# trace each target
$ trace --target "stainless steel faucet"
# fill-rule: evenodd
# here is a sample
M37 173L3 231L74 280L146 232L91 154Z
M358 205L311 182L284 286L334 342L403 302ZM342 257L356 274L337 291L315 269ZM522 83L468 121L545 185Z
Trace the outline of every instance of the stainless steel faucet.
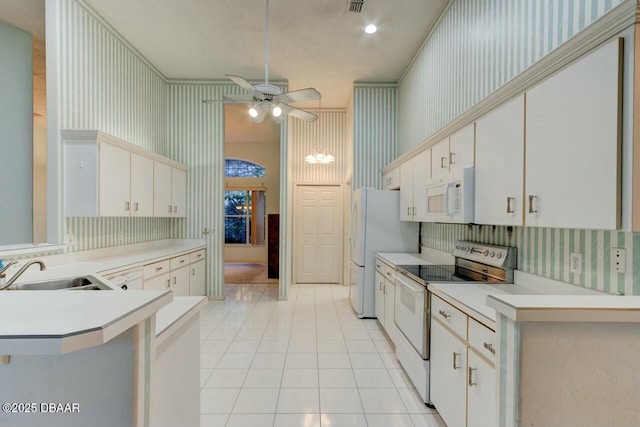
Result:
M0 274L3 274L7 269L13 265L17 264L17 261L12 261L10 262L3 267L5 268L0 269Z
M42 271L47 269L43 261L38 260L34 260L26 263L3 285L0 288L0 290L4 290L13 284L31 265L35 264L39 264L41 272ZM16 263L15 261L10 263L1 271L5 271L8 267ZM1 275L5 273L0 272Z

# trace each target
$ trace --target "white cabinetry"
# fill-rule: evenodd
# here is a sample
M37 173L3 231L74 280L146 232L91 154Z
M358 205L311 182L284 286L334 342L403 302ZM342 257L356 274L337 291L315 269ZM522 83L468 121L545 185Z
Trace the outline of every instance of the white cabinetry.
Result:
M524 149L524 119L525 115L524 94L484 116L476 122L476 155L475 178L476 191L475 204L475 222L482 224L509 225L523 225Z
M64 216L71 217L154 217L155 193L154 170L157 165L161 164L169 170L167 187L169 195L172 212L168 216L186 216L186 167L171 160L99 131L71 130L63 130L62 134L64 142L63 149Z
M496 390L494 365L495 361L495 332L433 294L432 300L431 335L431 399L448 427L480 427L496 425Z
M375 300L375 310L376 316L388 335L395 344L398 331L394 321L395 309L394 299L395 301L395 267L389 265L377 257L376 260L376 268L375 283L376 287Z
M622 39L615 39L547 79L526 93L526 224L532 226L602 229L617 229L620 225L620 161L621 139L620 125L621 109L621 59Z
M475 166L475 124L472 123L454 133L447 138L437 143L432 146L431 172L432 178L436 178L448 175L449 173L461 171L462 169Z
M153 172L154 162L150 159L134 153L131 153L131 193L130 197L131 203L131 216L140 217L149 217L153 216Z
M431 170L431 150L429 149L418 154L400 166L400 178L401 182L400 189L401 194L400 197L400 219L404 221L413 221L420 222L426 220L426 182L430 178Z
M207 293L205 287L206 267L204 262L206 250L200 250L169 258L144 265L143 270L143 276L144 282L143 286L145 290L152 289L157 290L170 289L174 292L175 296L203 296Z
M385 320L385 279L384 274L377 270L375 274L375 315L384 328ZM380 261L376 261L377 268Z
M190 266L191 275L189 281L189 294L192 296L202 296L206 295L205 282L206 272L206 268L204 260L203 260L192 263Z
M400 188L400 169L401 168L397 167L383 174L383 189L388 190L396 190Z
M186 216L186 172L163 163L159 162L155 162L154 167L154 185L153 189L154 199L154 216L159 217L182 217Z

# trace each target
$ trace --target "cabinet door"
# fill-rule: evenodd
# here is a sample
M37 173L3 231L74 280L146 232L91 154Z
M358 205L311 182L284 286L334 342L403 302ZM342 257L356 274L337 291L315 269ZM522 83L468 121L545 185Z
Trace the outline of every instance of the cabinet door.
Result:
M484 116L476 122L475 211L475 222L482 224L511 225L523 225L524 140L525 127L524 118L524 94Z
M156 276L149 279L144 279L143 286L143 290L165 290L170 288L170 282L171 276L169 272Z
M496 421L497 417L496 410L496 396L495 369L473 351L470 350L468 356L468 414L467 427L480 427L497 425Z
M464 343L448 331L437 321L432 318L431 327L431 336L430 397L438 412L449 427L466 427L466 384L467 374L466 361L467 349Z
M412 159L411 159L400 165L400 221L412 221L413 217L412 210L414 206L413 203L413 168Z
M398 331L394 321L395 307L395 284L393 280L384 279L385 291L385 303L384 314L385 318L384 325L386 333L388 334L394 344L396 343L397 339L397 335Z
M99 146L99 216L114 217L120 217L129 216L131 207L130 200L130 152L100 141Z
M189 296L189 290L190 270L186 265L185 267L175 270L171 272L171 289L174 293L174 296Z
M186 206L187 184L187 176L186 171L172 168L172 200L173 210L172 217L186 217Z
M449 138L446 138L431 147L431 177L434 178L440 177L449 174L449 161L450 163L449 154Z
M153 192L154 196L154 217L168 217L172 216L173 207L172 202L172 178L171 167L163 163L158 162L154 162L154 188Z
M383 175L383 189L388 190L396 190L400 188L400 169L401 168L397 167Z
M190 295L195 296L202 296L206 295L205 283L206 275L205 261L201 260L190 265L189 292Z
M528 91L526 95L526 225L533 226L599 229L617 229L620 224L620 169L621 65L621 39L616 39L579 60Z
M132 153L131 156L131 216L142 217L153 217L153 193L154 171L154 163L151 159Z
M423 222L427 220L427 211L426 188L427 181L430 179L431 171L431 150L427 149L413 158L413 179L414 177L413 190L414 215L413 219L414 221Z
M473 167L475 163L475 124L471 123L450 136L450 141L449 164L450 172L458 172L465 168Z
M376 317L380 322L385 327L385 280L384 275L377 271L376 270L375 277L375 313Z

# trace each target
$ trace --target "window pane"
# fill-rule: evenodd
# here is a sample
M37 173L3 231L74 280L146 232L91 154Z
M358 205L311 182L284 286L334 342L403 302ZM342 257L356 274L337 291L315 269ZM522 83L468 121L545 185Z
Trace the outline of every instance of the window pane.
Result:
M246 244L247 232L247 217L225 217L225 243L230 244Z
M265 168L258 164L242 160L236 159L225 159L225 177L265 177Z
M225 191L225 215L247 215L247 203L248 195L247 191Z

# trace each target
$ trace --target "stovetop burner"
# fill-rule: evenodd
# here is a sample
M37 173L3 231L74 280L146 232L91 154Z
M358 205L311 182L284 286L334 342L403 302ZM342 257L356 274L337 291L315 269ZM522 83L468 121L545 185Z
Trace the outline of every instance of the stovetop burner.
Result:
M412 276L425 282L455 282L472 280L456 274L454 265L400 265L396 266L398 270Z

